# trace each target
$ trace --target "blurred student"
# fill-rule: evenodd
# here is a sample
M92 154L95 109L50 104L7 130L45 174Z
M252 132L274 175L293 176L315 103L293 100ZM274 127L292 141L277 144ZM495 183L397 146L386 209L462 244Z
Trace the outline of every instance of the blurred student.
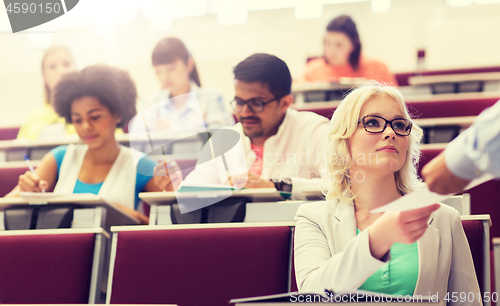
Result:
M323 57L314 59L308 62L305 69L304 80L310 82L318 81L325 82L336 82L342 77L361 78L372 79L381 82L397 85L396 79L382 62L364 57L361 53L361 43L358 31L356 25L350 16L342 15L335 18L327 25L326 32L323 43L324 47L324 53Z
M183 42L177 38L167 37L158 42L152 53L152 63L162 89L145 98L141 106L144 116L139 116L131 123L130 132L155 131L178 131L201 130L208 128L215 128L234 124L234 120L224 105L222 97L217 91L202 88L195 62Z
M322 187L321 173L325 170L325 147L328 128L328 119L311 112L300 112L289 107L293 102L291 91L292 78L286 63L277 57L269 54L254 54L239 63L233 70L234 74L235 97L231 104L239 123L227 129L237 132L242 145L240 150L235 149L227 154L226 159L230 172L238 176L244 174L243 181L233 176L231 183L244 183L244 188L274 188L288 191L299 192L304 187ZM228 175L217 159L200 164L185 178L187 183L203 183L224 184L228 182ZM213 145L214 149L225 145ZM218 136L217 131L213 138ZM220 133L225 132L221 128Z
M45 101L44 105L31 111L25 124L20 129L17 138L34 139L50 136L54 136L70 134L76 134L75 130L73 126L69 124L54 111L53 102L53 94L55 86L63 75L69 72L75 71L75 65L73 57L67 47L63 46L55 46L48 49L45 53L42 60L42 71L44 82Z
M119 205L131 214L146 223L148 218L136 211L139 202L138 193L145 191L160 191L162 185L165 190L174 190L169 175L152 177L156 163L148 158L142 153L118 144L115 138L115 129L124 125L136 114L136 101L137 95L134 83L126 71L105 65L95 65L64 76L55 88L54 105L56 112L68 122L74 124L75 129L84 144L59 146L44 156L34 175L29 171L20 176L18 184L7 196L19 196L21 191L40 192L53 188L56 193L96 193L106 200Z

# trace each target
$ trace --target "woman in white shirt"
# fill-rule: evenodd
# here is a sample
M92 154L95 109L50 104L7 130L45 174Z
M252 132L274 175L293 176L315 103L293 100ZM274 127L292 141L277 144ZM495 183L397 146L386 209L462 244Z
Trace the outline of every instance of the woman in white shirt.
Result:
M302 205L297 212L294 250L297 281L299 291L323 293L325 289L335 291L367 290L391 295L436 296L441 301L463 292L468 299L456 302L451 301L448 305L481 305L479 288L468 243L457 211L446 205L436 204L419 209L402 212L370 213L371 210L389 203L416 189L420 182L416 170L420 152L419 144L423 131L412 122L400 91L391 87L371 85L356 89L348 95L334 113L329 134L329 146L327 151L328 185L327 201Z
M161 90L153 93L141 102L142 114L132 121L129 129L131 133L150 131L184 131L197 130L201 131L207 128L216 128L234 124L234 120L224 104L222 97L217 91L202 88L195 62L183 42L177 38L167 37L158 42L152 53L152 63L161 86Z

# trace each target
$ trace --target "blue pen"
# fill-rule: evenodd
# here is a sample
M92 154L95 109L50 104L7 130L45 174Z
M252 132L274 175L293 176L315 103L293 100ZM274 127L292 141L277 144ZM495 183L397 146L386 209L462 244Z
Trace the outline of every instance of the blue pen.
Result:
M32 173L36 175L35 169L34 168L31 162L26 154L24 154L24 158L28 165L29 169ZM46 190L42 189L42 192L45 193L45 191Z

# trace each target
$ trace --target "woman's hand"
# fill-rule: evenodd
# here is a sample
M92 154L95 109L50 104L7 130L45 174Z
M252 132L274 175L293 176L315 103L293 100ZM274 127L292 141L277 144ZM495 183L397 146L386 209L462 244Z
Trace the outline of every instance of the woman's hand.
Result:
M393 243L400 243L411 244L413 243L423 236L428 226L428 221L433 211L437 210L441 206L438 204L434 204L429 206L413 210L398 212L386 212L379 218L368 228L370 243L370 249L373 257L380 259L389 251Z
M154 183L162 190L167 191L171 191L178 190L182 181L182 172L178 164L174 161L170 161L168 162L162 162L156 165L154 169Z
M41 180L38 175L33 173L30 171L26 171L25 173L19 176L18 185L20 189L20 191L31 192L41 192L46 190L49 186L48 182L44 180Z

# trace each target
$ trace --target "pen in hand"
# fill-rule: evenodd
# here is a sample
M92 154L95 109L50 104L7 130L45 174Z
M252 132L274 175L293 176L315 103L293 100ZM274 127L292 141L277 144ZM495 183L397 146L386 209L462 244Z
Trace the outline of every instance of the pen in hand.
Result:
M26 162L28 165L29 169L32 173L36 175L35 169L34 168L31 162L26 154L24 154L24 158ZM45 193L45 189L42 189L42 192Z

